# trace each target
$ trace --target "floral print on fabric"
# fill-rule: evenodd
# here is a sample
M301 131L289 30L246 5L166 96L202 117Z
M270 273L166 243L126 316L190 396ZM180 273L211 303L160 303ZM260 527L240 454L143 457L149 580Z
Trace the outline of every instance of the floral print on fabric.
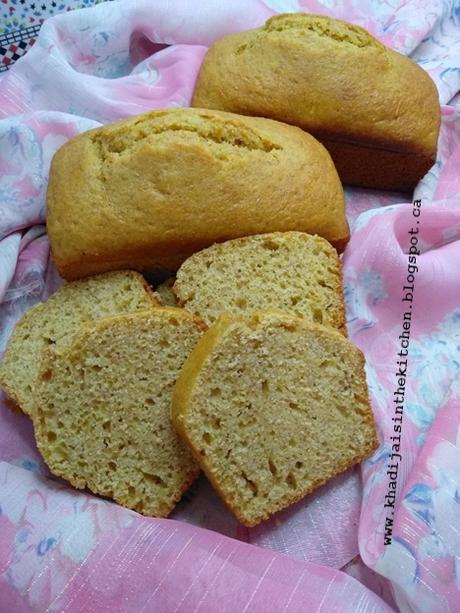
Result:
M62 283L51 261L46 233L46 191L50 161L55 151L70 138L92 127L155 108L188 105L200 64L209 45L224 34L258 26L277 11L309 11L345 19L365 27L386 44L418 62L435 80L443 108L437 162L411 195L346 187L345 192L352 237L343 258L349 337L364 351L371 400L381 443L374 456L259 527L248 530L235 523L204 480L194 485L169 520L147 519L114 504L75 490L53 479L36 450L30 420L10 409L7 397L0 397L0 611L64 610L131 611L213 611L218 601L232 611L344 611L366 613L399 609L403 611L456 612L460 607L460 543L457 529L460 515L459 417L460 319L460 114L459 15L455 0L364 1L348 0L237 0L230 3L139 0L101 4L91 9L56 16L44 23L35 46L0 79L0 352L20 316L37 301L43 300ZM410 239L417 235L416 287L403 290L408 274ZM407 365L396 364L401 347L404 321L411 321ZM395 373L404 381L404 403L395 404ZM412 236L414 198L422 200L419 222ZM403 301L404 291L413 293L411 314Z

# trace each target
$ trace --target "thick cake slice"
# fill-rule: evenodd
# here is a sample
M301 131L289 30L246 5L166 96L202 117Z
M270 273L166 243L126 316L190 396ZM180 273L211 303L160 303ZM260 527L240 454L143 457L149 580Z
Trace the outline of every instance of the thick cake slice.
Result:
M183 493L200 471L190 452L173 430L170 419L171 394L180 368L203 332L205 325L194 316L181 309L171 308L158 308L101 320L83 328L66 352L60 353L50 352L44 361L34 422L37 445L50 469L78 488L88 487L94 493L113 498L116 502L146 515L167 516Z
M334 327L346 334L340 260L335 249L323 238L300 232L292 231L249 236L214 245L188 258L180 268L173 289L178 298L180 304L203 319L208 325L214 322L221 313L228 312L245 316L255 311L270 309L281 309L299 317Z
M18 323L10 339L0 367L0 384L4 389L19 405L25 413L32 414L35 402L35 389L43 350L51 345L60 351L71 342L73 336L83 324L101 318L150 308L158 305L148 284L139 273L132 271L119 271L99 275L83 280L65 284L51 296L47 302L38 304L28 311Z
M253 315L249 320L225 314L206 332L185 363L173 392L172 415L174 426L193 451L202 468L228 507L245 526L253 526L277 511L297 501L328 480L369 455L378 445L373 417L369 404L362 353L336 330L281 313L266 312Z

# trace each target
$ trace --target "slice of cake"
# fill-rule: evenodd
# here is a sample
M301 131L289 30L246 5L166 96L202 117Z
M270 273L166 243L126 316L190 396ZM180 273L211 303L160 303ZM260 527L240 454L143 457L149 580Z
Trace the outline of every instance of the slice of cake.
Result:
M228 507L245 526L253 526L277 511L297 501L319 486L369 455L378 445L372 412L369 404L362 353L342 335L333 329L282 313L266 312L255 314L248 320L236 316L224 315L203 336L185 363L173 392L172 415L174 426L193 451L198 462Z
M38 448L53 473L67 480L77 488L88 487L92 492L112 498L119 503L146 515L167 516L186 489L199 473L199 468L188 449L173 430L170 419L171 393L180 369L205 328L203 323L183 309L159 308L147 311L100 320L84 327L64 353L49 352L43 361L37 405L34 414L34 425Z
M170 277L156 287L154 294L161 306L177 306L177 300L175 295L172 289L175 281L175 277Z
M209 325L223 312L245 315L255 311L269 309L281 309L299 317L334 327L345 333L345 318L340 261L336 251L325 239L301 232L291 231L250 236L214 245L188 258L180 268L173 289L179 300L179 304L198 315Z
M121 271L103 274L86 279L65 284L52 295L47 302L36 305L26 313L18 323L10 339L0 367L0 386L15 400L25 413L32 414L35 402L35 390L43 349L52 346L59 351L66 347L83 324L98 319L122 313L148 309L159 305L143 276L133 271Z

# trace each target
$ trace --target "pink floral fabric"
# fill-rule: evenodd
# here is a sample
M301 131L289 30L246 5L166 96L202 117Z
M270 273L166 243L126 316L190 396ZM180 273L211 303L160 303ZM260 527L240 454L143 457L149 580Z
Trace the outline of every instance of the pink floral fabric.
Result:
M306 11L330 15L362 25L387 45L417 61L435 80L443 107L437 162L411 195L346 187L347 212L353 236L343 258L349 334L366 356L368 381L381 444L373 457L255 529L244 529L229 515L204 479L197 480L169 520L149 519L86 493L77 492L51 476L36 450L30 420L10 407L6 396L0 396L0 611L253 611L458 611L460 607L460 378L460 120L459 116L460 62L459 8L453 0L415 0L377 3L348 0L237 0L230 3L140 0L136 2L114 2L55 17L45 23L35 47L0 80L0 353L20 316L37 301L43 300L62 283L52 264L46 234L46 188L51 157L72 136L103 123L156 108L188 105L200 65L208 46L224 34L258 26L276 12Z

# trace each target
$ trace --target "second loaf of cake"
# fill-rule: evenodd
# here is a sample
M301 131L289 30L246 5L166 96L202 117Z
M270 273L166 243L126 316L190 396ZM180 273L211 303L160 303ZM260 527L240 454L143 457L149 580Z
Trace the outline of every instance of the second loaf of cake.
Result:
M344 208L343 190L330 156L320 143L300 129L267 119L245 117L223 112L184 108L152 112L84 133L65 144L53 157L48 190L48 231L54 259L61 275L69 280L109 270L129 268L145 271L165 270L174 271L191 254L214 243L237 237L271 231L299 230L322 235L340 250L346 244L349 234Z
M301 127L319 139L329 150L344 183L384 189L410 189L418 182L435 162L437 140L440 122L440 109L436 87L428 74L413 61L386 47L361 27L339 20L313 14L285 14L272 17L262 28L225 36L213 45L204 59L193 97L193 105L276 119Z

